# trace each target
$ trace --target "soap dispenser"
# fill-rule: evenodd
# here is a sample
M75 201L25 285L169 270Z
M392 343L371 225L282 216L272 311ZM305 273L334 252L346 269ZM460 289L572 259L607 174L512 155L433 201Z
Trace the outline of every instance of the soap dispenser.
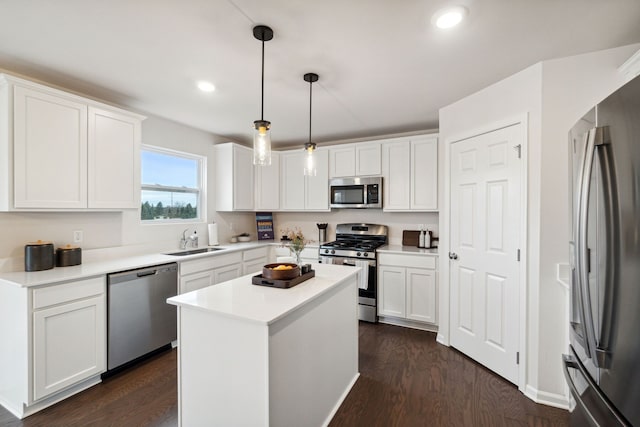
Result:
M424 226L422 225L420 226L419 239L418 248L424 248L425 246L425 241Z

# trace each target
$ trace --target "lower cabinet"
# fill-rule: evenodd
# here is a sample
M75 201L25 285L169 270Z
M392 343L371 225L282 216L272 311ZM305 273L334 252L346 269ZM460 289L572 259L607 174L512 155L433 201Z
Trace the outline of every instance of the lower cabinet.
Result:
M179 292L180 294L196 290L236 278L242 275L242 252L233 252L227 254L208 256L192 260L181 262L179 268L180 277L179 282Z
M263 266L268 263L269 253L269 247L263 247L247 250L243 252L243 268L242 275L254 274L258 274L262 273Z
M435 269L436 258L432 256L420 255L411 255L380 253L378 257L378 316L383 317L389 317L436 325L437 321L437 273Z
M105 371L106 367L106 286L104 276L64 284L34 289L32 294L33 312L33 401L37 401L61 390Z

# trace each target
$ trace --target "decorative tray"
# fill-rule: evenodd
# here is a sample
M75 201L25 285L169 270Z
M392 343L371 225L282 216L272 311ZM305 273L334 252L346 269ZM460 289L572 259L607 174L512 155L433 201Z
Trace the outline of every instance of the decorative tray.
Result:
M306 273L296 277L292 279L285 280L271 279L265 279L262 274L257 275L252 277L252 284L277 288L290 288L295 286L315 276L315 270L311 270Z

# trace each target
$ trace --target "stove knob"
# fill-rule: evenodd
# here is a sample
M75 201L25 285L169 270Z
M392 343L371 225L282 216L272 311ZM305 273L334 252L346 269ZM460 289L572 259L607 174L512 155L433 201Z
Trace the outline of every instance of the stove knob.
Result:
M369 256L368 255L368 253L366 252L362 255L365 257Z
M335 254L335 250L331 250L331 254Z
M361 256L361 252L357 252L357 256ZM365 254L365 256L366 256L366 255Z
M329 250L327 249L325 249L324 253L327 254L329 253Z

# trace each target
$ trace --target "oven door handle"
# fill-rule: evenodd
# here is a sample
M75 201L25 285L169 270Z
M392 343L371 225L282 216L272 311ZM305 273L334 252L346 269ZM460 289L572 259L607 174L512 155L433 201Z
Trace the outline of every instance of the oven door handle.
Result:
M346 260L343 260L343 263L341 264L355 267L356 265L355 263L351 263Z

